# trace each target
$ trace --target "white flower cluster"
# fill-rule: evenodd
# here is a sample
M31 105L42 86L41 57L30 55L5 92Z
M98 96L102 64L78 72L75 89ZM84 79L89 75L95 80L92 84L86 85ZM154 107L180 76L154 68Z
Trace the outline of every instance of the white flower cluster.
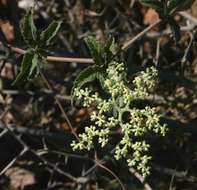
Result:
M133 81L130 89L126 83L126 75L123 63L111 62L106 70L107 76L104 82L104 87L109 96L107 99L99 96L99 95L88 88L82 89L75 89L74 96L81 101L84 107L94 105L97 107L97 111L92 112L91 117L92 125L85 127L85 132L79 135L80 142L73 141L71 145L74 150L77 149L81 150L85 149L89 150L94 147L93 139L97 138L102 147L108 144L111 132L118 129L121 129L122 138L116 147L115 152L115 157L117 160L122 159L126 159L129 167L136 167L144 176L148 175L150 170L149 163L151 157L146 155L150 146L143 138L147 133L152 132L159 134L163 136L166 134L166 127L159 124L160 115L156 114L156 109L148 106L142 109L132 106L132 102L137 99L143 99L147 97L149 93L155 86L157 73L156 69L152 67L147 69L145 72L141 72Z

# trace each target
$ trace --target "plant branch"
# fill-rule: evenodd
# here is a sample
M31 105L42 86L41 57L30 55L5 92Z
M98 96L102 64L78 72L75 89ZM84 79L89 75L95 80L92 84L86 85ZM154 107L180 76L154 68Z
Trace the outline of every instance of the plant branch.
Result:
M146 28L141 32L138 34L133 38L125 42L121 48L122 51L126 51L130 46L131 48L131 45L144 35L152 29L157 25L160 23L161 23L161 21L163 20L159 19L157 20L152 24Z
M123 184L117 175L111 170L102 164L100 160L98 158L96 152L95 155L95 161L96 165L105 170L109 173L117 180L120 185L122 189L122 190L126 190Z
M151 186L147 183L145 182L145 178L137 172L134 168L130 168L129 171L141 182L144 186L145 190L152 190Z
M47 61L52 62L63 62L74 63L72 62L81 63L94 63L93 59L91 58L79 58L65 57L51 56L47 56L46 59ZM12 45L8 45L8 46L10 49L12 51L19 54L25 54L26 52L26 51L20 48L11 46Z
M7 130L14 138L18 143L22 145L24 149L19 154L19 155L14 158L1 172L0 170L0 175L1 175L9 168L14 164L17 159L23 155L28 151L30 152L40 159L43 163L47 165L57 172L63 175L73 181L77 183L83 183L83 181L79 178L77 178L68 173L65 172L59 168L54 164L48 161L44 158L39 155L36 151L32 149L21 139L13 132L11 128L4 123L3 124L5 129L7 129Z
M91 58L79 58L63 57L51 56L47 56L46 59L47 61L52 62L66 62L73 63L71 62L82 63L94 63L94 60ZM135 42L148 32L162 21L163 20L159 19L152 24L146 28L141 32L138 34L133 38L127 41L122 45L121 50L121 51L125 51ZM26 52L26 51L20 48L11 46L12 45L8 45L9 48L14 52L20 54L25 54Z
M73 127L63 107L61 103L57 97L55 95L54 97L56 102L66 121L72 133L79 142L80 140ZM53 88L47 79L41 71L40 73L41 77L49 90L53 92Z

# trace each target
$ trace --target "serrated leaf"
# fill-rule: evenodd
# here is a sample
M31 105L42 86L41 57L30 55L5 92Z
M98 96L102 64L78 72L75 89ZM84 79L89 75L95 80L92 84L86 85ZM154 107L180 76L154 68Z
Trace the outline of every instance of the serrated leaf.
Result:
M78 77L75 80L73 87L71 91L71 104L73 107L74 95L73 97L74 89L78 88L79 89L84 85L89 82L94 81L96 79L98 79L102 87L104 88L104 83L105 77L104 79L105 72L103 72L103 68L95 65L96 66L92 66L88 67L79 73Z
M32 79L37 76L39 75L40 71L40 63L39 62L41 61L39 55L38 54L34 54L32 61L32 62L28 76L28 79Z
M170 26L174 39L176 44L178 44L179 41L181 37L181 33L179 24L175 21L173 17L169 17L168 20L168 22Z
M95 80L96 79L100 79L101 75L103 75L103 69L101 67L94 65L96 66L92 66L88 67L79 73L79 74L74 83L74 87L72 88L80 88L87 83Z
M40 36L40 42L39 42L41 46L49 46L53 41L57 35L58 31L59 32L62 22L60 21L54 21L43 31L42 32Z
M140 3L144 5L154 9L159 12L163 12L164 6L163 8L163 3L157 0L140 0Z
M103 89L105 89L104 83L106 78L106 73L104 72L103 71L101 75L97 75L97 77L96 77L99 81L102 88Z
M117 48L118 48L115 42L115 39L112 37L110 37L106 44L105 49L107 51L108 51L113 55L115 55L117 52Z
M25 16L21 24L21 30L23 37L27 44L31 47L35 47L37 43L37 30L34 23L33 16L33 9L30 9Z
M36 77L40 72L40 63L39 63L41 59L38 54L37 54L32 51L30 51L26 53L23 58L20 71L15 80L13 83L13 85L15 85L24 82L28 80L30 80Z
M104 61L102 57L104 53L104 48L102 44L97 40L95 39L97 38L91 37L87 37L85 40L86 43L90 51L92 57L96 65L100 65L104 64L103 61Z
M103 65L105 65L109 63L113 60L114 60L115 57L117 53L118 49L117 44L116 46L115 41L113 37L110 37L105 46L104 47L104 52L102 54L102 58L103 62L102 60Z
M28 77L30 68L32 63L32 58L33 60L34 55L32 51L30 51L26 53L23 57L23 58L20 71L15 80L12 84L15 85L21 83L22 81L26 81Z
M168 12L171 14L172 14L176 11L182 11L190 8L192 4L193 4L195 0L170 0L168 8Z

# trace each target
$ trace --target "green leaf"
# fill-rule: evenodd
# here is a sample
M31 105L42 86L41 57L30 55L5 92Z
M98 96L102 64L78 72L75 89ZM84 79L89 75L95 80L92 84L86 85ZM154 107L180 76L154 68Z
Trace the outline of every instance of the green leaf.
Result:
M87 37L85 40L86 43L90 51L91 55L92 56L94 61L96 65L101 65L105 64L102 62L104 61L102 55L103 57L104 52L104 48L102 44L97 40L95 39L97 38L91 37Z
M100 77L104 74L103 72L103 68L95 65L96 66L92 66L88 67L79 73L79 74L74 83L74 87L72 88L80 88L87 83L95 80L96 79L100 79L98 80L102 79Z
M62 22L60 21L54 21L43 31L42 32L40 36L40 42L39 42L41 46L49 46L50 44L51 43L52 43L60 29Z
M102 88L102 89L106 89L104 85L104 84L106 77L106 73L103 71L102 73L97 75L96 77L99 81Z
M85 69L79 73L78 77L75 80L73 87L71 91L71 105L73 106L74 99L73 92L74 94L74 89L78 88L79 89L84 85L89 82L94 81L96 79L98 79L102 87L104 88L104 84L105 76L104 78L105 72L103 72L103 68L96 65L93 66L90 66Z
M157 0L140 0L140 3L144 5L154 9L159 12L163 12L163 8L164 9L162 1L161 2Z
M183 2L183 0L170 0L169 5L168 5L168 12L171 12L176 9L176 7L178 7L181 4L181 2ZM185 0L184 1L185 1Z
M104 50L101 56L103 61L102 60L103 65L106 65L115 59L116 55L118 51L118 48L113 37L110 37L106 44L105 44L103 48Z
M12 84L14 85L19 84L26 81L34 78L39 74L40 70L39 62L40 60L39 56L32 51L28 51L24 56L22 62L20 71L15 80Z
M38 54L34 54L32 61L32 62L28 76L28 79L32 79L39 75L40 71L40 65L41 59Z
M169 17L167 20L170 26L176 45L178 43L181 38L181 33L179 24L175 21L173 17Z
M168 7L168 11L171 15L172 14L177 11L182 11L190 8L192 4L193 4L195 0L170 0Z
M110 37L106 44L105 49L104 47L105 51L109 51L111 53L109 54L116 55L117 51L117 47L118 49L116 42L115 44L115 39L112 37Z
M23 57L23 58L20 71L15 80L12 84L15 85L21 83L23 81L27 80L29 73L30 68L32 63L32 58L33 60L34 55L32 51L30 51L26 53Z
M21 24L21 30L23 37L27 44L31 47L35 47L37 43L37 30L34 23L33 18L33 9L30 9L25 16Z
M115 39L112 37L111 36L104 47L104 51L106 54L108 63L109 62L111 62L114 56L117 54L118 50L117 44L115 43Z

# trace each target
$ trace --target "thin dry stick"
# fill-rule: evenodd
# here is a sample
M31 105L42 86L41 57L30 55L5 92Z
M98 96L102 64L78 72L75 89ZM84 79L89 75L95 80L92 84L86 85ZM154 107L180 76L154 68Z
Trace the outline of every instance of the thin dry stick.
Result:
M57 104L65 119L72 133L79 142L80 140L73 127L65 111L64 110L64 109L61 103L56 96L54 97ZM53 89L49 82L42 72L40 72L40 74L44 82L49 90L53 92Z
M47 56L46 59L47 61L52 62L66 62L73 63L71 62L82 63L94 63L94 60L91 58L79 58L63 57L51 56ZM135 36L135 37L130 40L125 42L121 48L121 51L125 51L135 42L149 31L157 25L163 20L159 19L152 24L146 28L141 32ZM14 47L10 45L7 46L14 52L20 54L25 54L26 52L26 51L20 48Z
M76 133L72 126L71 122L70 121L67 116L66 112L65 112L63 107L62 105L56 96L55 95L55 100L66 121L72 133L76 138L79 142L79 138ZM40 74L48 89L53 92L53 88L52 87L42 72L40 72ZM80 59L82 58L63 58L65 62L66 59L68 63L69 62L74 62L73 60L77 61L81 63L84 61L84 63L86 59L84 58ZM26 52L26 51L19 48L14 47L10 46L9 48L14 52L21 54L25 54ZM55 61L56 60L61 60L61 57L56 57L48 56L50 59ZM87 60L87 61L89 60L90 63L90 59Z
M111 170L105 166L98 160L97 155L95 152L95 161L96 165L110 173L118 182L120 185L122 189L122 190L126 190L126 189L121 181L117 175Z
M0 134L0 138L6 134L7 132L7 130L5 128Z
M47 56L46 60L52 62L65 62L74 63L72 62L81 63L94 63L93 59L89 58L78 58L64 57L49 56Z
M186 12L181 11L183 12L179 12L179 14L185 18L190 21L194 24L197 25L197 19L188 13Z
M145 181L144 177L137 172L134 168L130 168L129 170L143 185L144 183L144 186L145 190L152 190L151 186L147 183Z
M161 19L156 20L153 24L152 24L146 28L141 32L135 36L135 37L128 41L124 43L122 47L121 48L122 51L125 51L135 42L149 31L161 22Z
M59 168L54 164L48 161L44 158L40 156L32 149L21 139L14 133L10 127L5 124L4 123L5 130L6 128L8 132L14 137L17 142L23 146L23 149L20 154L16 157L1 171L0 170L0 175L1 175L9 168L15 163L15 161L25 153L28 151L30 152L40 159L43 163L47 165L59 173L63 175L73 181L77 183L81 183L83 182L79 179L81 178L77 178L68 173L65 172Z
M27 149L25 148L18 154L20 155L18 155L13 159L10 161L8 165L4 168L2 168L4 169L0 171L0 175L3 175L16 161L27 152Z
M94 60L91 58L79 58L63 57L51 56L47 56L46 59L47 61L54 62L66 62L87 63L94 63ZM163 20L159 19L152 24L146 28L141 32L135 36L135 37L130 40L125 42L121 48L121 51L125 51L135 42L144 35L157 25ZM27 52L21 48L13 47L9 45L10 48L13 52L21 54L25 54Z
M65 112L63 107L62 105L56 96L55 95L55 100L66 121L72 133L79 142L80 140L78 136L73 128L71 123L68 117L67 116L66 112ZM40 74L48 89L53 92L53 88L52 87L42 72L40 72ZM10 46L9 48L13 51L20 54L25 54L26 52L26 51L19 48L14 47ZM64 60L67 59L67 61L69 61L73 62L74 59L76 60L74 61L79 61L81 64L83 59L84 62L86 60L85 58L81 59L82 58L63 58ZM49 58L54 60L55 62L55 58L61 59L62 58L58 57L53 58L55 57L50 56Z
M49 56L47 56L46 59L47 61L52 62L63 62L74 63L72 62L81 63L94 63L93 59L91 58L79 58L65 57ZM12 51L19 54L25 54L26 52L26 51L20 48L15 47L11 46L9 46Z

